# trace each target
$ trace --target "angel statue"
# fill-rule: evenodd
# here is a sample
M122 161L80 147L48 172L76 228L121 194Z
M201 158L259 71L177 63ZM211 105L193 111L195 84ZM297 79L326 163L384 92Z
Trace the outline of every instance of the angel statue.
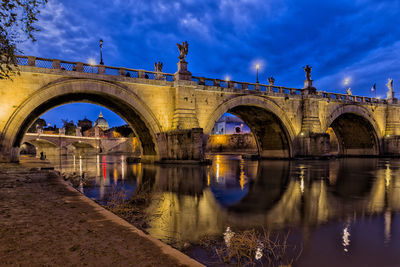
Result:
M270 86L274 85L275 80L273 76L267 78L269 83L269 85L272 85Z
M177 43L177 44L180 54L178 57L180 60L181 61L185 61L185 58L188 53L188 45L187 41L185 41L181 44Z
M303 68L306 74L306 78L309 82L311 79L311 73L312 67L308 65L307 65L304 67Z
M394 79L389 78L388 81L389 82L385 85L388 87L389 91L387 93L387 98L389 99L394 98L393 80Z
M163 64L162 62L155 62L154 64L155 68L155 72L162 72Z

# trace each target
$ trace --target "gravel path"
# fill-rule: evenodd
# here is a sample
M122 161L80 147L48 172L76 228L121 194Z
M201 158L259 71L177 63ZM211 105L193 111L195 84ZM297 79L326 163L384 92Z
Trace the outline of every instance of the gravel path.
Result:
M144 234L115 215L96 204L68 186L55 171L40 170L17 164L0 164L0 266L8 265L27 266L79 266L84 265L95 266L202 266L188 257L155 239Z

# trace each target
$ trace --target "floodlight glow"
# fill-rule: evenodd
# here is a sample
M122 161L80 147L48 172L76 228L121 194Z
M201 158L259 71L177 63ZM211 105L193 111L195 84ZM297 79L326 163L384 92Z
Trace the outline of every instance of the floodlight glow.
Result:
M88 61L89 65L93 65L91 66L96 65L95 59L91 58L90 57Z

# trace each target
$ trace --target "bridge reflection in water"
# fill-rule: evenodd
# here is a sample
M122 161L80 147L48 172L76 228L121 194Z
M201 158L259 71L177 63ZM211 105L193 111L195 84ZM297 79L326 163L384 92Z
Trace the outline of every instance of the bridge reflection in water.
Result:
M337 263L344 254L351 253L363 255L365 261L370 260L369 252L373 253L375 260L382 259L390 261L400 262L400 257L394 248L400 246L400 216L397 215L400 210L400 160L369 158L359 159L353 158L319 161L245 161L239 157L218 155L214 157L212 166L184 165L147 165L137 164L127 165L123 156L110 156L98 155L87 158L71 158L62 161L61 172L84 172L86 177L96 176L96 186L82 189L87 196L101 200L104 196L107 187L120 183L130 195L138 191L150 193L152 199L145 209L147 213L154 215L149 217L147 231L157 238L170 242L196 242L205 235L222 235L228 226L232 229L239 230L263 227L272 230L284 230L291 229L301 237L305 250L299 264L305 264L311 259L316 262L321 256L321 263L332 258ZM376 256L374 252L379 251L380 255Z

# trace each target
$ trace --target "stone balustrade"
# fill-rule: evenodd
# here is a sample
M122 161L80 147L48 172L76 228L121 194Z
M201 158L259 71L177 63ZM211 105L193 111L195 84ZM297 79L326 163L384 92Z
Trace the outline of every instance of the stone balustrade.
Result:
M27 66L51 69L56 69L68 71L74 71L88 73L93 73L106 75L123 76L130 78L135 78L155 80L162 80L172 82L174 81L174 74L167 73L133 69L119 67L114 67L102 65L92 65L80 62L63 61L56 59L50 59L28 56L17 56L17 64L23 66ZM248 93L255 93L271 95L280 95L291 96L302 95L304 90L297 88L293 88L255 83L231 81L192 76L192 81L203 87L206 90L216 90L211 87L216 87L224 89L235 90ZM388 102L384 99L327 92L323 91L318 91L317 96L325 98L329 101L335 101L383 104Z

